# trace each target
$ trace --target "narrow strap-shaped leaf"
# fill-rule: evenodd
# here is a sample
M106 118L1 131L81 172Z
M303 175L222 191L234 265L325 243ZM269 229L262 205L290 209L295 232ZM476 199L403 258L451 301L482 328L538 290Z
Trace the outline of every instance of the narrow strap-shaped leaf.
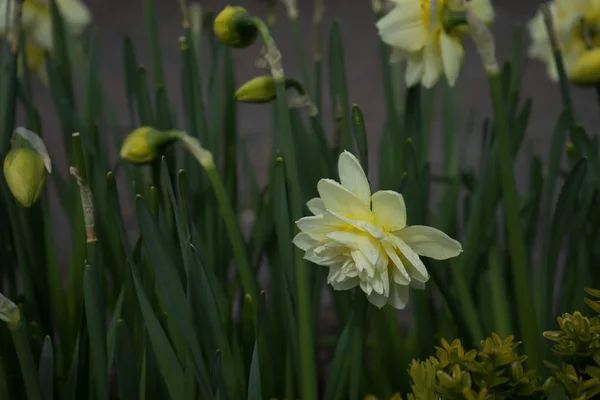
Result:
M54 354L52 342L50 336L46 336L43 343L38 370L38 378L43 400L50 400L54 399Z
M94 377L97 400L109 400L109 393L106 342L106 329L104 323L104 313L98 285L98 273L94 266L86 265L84 275L84 294L87 322L89 331L91 359L92 361L92 372Z
M138 380L136 357L134 350L133 340L129 329L127 325L123 320L119 320L116 324L116 335L115 344L116 362L117 382L118 392L121 399L139 399L139 385Z

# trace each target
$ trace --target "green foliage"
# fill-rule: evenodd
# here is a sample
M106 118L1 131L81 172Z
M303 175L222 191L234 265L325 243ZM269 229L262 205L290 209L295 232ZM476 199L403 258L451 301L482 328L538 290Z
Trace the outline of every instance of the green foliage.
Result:
M591 283L600 287L600 227L597 135L591 138L577 121L564 75L560 87L565 109L548 135L550 155L524 153L534 99L520 98L522 72L521 33L516 31L511 59L497 76L490 77L494 115L478 117L463 126L459 90L441 84L434 88L403 87L399 68L389 62L390 49L379 39L381 76L368 77L384 88L385 119L374 122L359 106L370 99L353 99L347 59L353 50L344 39L344 23L336 20L328 28L316 17L314 62L307 56L301 22L295 13L276 33L292 33L302 77L268 75L268 92L252 110L267 115L272 123L266 184L253 168L254 144L242 142L239 131L247 122L239 118L235 98L237 82L233 51L218 41L213 30L214 13L206 11L197 19L181 0L182 24L180 41L182 110L174 109L173 90L165 82L154 0L142 0L151 58L141 59L129 37L123 40L122 61L110 55L124 71L128 132L147 126L154 139L127 143L99 73L94 28L79 41L70 36L54 0L50 4L54 50L44 55L48 86L60 127L53 131L40 117L30 71L19 62L27 46L3 44L0 66L0 157L6 159L15 130L20 126L64 146L65 163L50 152L53 166L68 165L69 173L54 167L44 186L55 188L56 200L47 189L28 194L27 208L14 199L14 181L0 180L0 341L0 399L271 399L359 399L367 393L396 400L405 392L414 400L544 398L553 383L571 399L589 399L600 394L600 318L566 313L558 319L560 330L543 334L554 346L544 344L538 332L551 328L553 316L582 305L578 293ZM336 162L342 150L354 152L366 172L379 181L371 187L403 193L410 224L435 226L462 243L463 253L453 260L425 260L431 279L423 291L411 291L414 323L400 327L395 309L370 307L362 292L334 291L327 283L327 269L307 262L292 241L296 233L295 221L309 213L305 203L316 196L320 178L336 178ZM260 65L281 60L270 27L244 13L244 23L265 47L254 46ZM465 162L465 130L483 137L479 165ZM526 158L528 185L518 191L512 161L517 155ZM443 116L441 159L433 157L435 118ZM114 160L114 148L142 155L139 165ZM553 379L541 379L551 351L560 359L558 365L547 363ZM586 299L587 304L600 314L600 300ZM443 336L459 339L432 348ZM600 299L600 290L587 290L594 298ZM186 132L173 143L172 132ZM332 109L322 108L327 96ZM380 133L379 147L371 138ZM22 167L12 173L20 179Z

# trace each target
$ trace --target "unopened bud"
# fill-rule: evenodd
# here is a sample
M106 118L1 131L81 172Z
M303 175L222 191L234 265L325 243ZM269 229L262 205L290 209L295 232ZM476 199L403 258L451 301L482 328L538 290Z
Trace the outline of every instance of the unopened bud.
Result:
M126 137L122 145L120 152L120 157L125 160L133 164L147 164L157 159L160 155L164 147L176 140L180 137L181 133L173 131L166 132L162 132L146 125L135 130Z
M40 137L34 133L23 128L17 128L12 146L5 158L3 166L4 175L8 186L13 196L20 205L26 208L30 208L39 200L45 184L47 173L51 171L50 161L47 150L44 143Z
M251 15L243 7L238 7L226 6L217 16L214 21L213 29L216 36L222 43L230 47L239 48L244 48L253 44L257 38L258 32L258 28Z
M273 77L269 75L270 76L263 76L257 77L245 83L236 91L235 96L237 101L248 103L266 103L276 99L276 89Z
M21 315L19 307L14 303L10 300L1 294L0 295L0 320L7 324L11 327L18 325L21 320Z

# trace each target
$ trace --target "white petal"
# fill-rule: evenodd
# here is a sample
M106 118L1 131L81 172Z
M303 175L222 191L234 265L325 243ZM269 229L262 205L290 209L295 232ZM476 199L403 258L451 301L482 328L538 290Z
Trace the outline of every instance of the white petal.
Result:
M458 256L462 251L462 247L459 242L451 238L443 232L434 228L426 226L417 226L408 227L396 233L399 238L413 249L419 255L432 258L438 260L442 260Z
M369 235L363 233L359 233L348 231L335 231L327 234L327 238L332 240L354 250L358 250L364 254L371 264L375 265L381 256L385 256L379 243Z
M429 274L425 266L415 251L407 244L397 236L391 236L390 238L395 246L399 249L404 266L412 279L423 282L427 282L429 279Z
M376 24L379 34L384 42L389 45L409 52L420 50L426 42L428 33L423 18L423 13L419 1L404 1L397 4L395 8L382 18Z
M472 12L480 19L484 22L489 24L489 23L493 22L495 14L494 9L492 5L490 0L471 0L468 4Z
M371 221L373 217L369 207L365 203L360 200L351 192L340 184L330 179L321 179L318 184L317 188L326 208L346 217L354 219L358 219L367 221Z
M400 310L404 309L407 305L409 300L409 290L408 286L404 286L395 284L392 284L390 290L390 294L388 300L388 304L395 308Z
M421 52L416 55L411 55L408 59L406 66L405 77L405 82L408 87L413 86L420 82L423 76L424 72L424 67L422 54Z
M91 12L84 2L77 0L57 0L57 4L63 17L65 22L72 33L76 34L80 34L91 21Z
M293 240L293 244L305 251L314 246L318 242L312 238L306 233L300 232L295 236Z
M402 195L396 192L389 190L377 191L372 197L372 203L373 215L375 220L375 224L390 232L402 229L406 224L406 206Z
M464 51L460 37L447 35L446 33L442 32L440 42L443 66L444 70L449 86L454 86L459 74L460 69L463 61Z
M372 291L367 296L368 301L372 304L380 309L384 306L385 306L389 298L385 296Z
M318 198L313 198L307 202L307 206L313 215L317 216L325 213L325 207L323 202L322 199Z
M34 44L47 50L52 50L52 32L51 19L48 17L44 18L36 18L34 24L32 24L28 37Z
M340 154L338 161L338 168L341 184L370 208L371 192L368 180L360 163L356 157L351 152L345 151Z
M355 278L350 278L340 281L333 281L329 284L333 287L334 290L346 290L351 289L359 285L360 281L358 278L354 277Z
M326 224L322 216L310 216L308 217L304 217L297 221L296 220L296 224L300 230L300 231L309 235L316 240L321 240L325 239L325 235L332 230L330 226Z
M410 277L403 264L395 249L391 244L387 242L382 242L383 246L390 260L394 265L388 267L393 269L392 276L395 283L402 285L408 285L411 281Z
M438 81L443 69L440 51L439 33L432 35L432 36L426 45L423 51L423 57L424 71L422 79L422 83L424 87L429 88L433 87Z

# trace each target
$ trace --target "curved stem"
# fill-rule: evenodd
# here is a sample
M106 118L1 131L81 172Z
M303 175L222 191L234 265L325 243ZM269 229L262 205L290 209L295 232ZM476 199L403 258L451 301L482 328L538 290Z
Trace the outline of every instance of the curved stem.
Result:
M290 194L289 199L292 220L296 221L302 217L302 198L293 141L292 128L285 94L286 88L286 82L281 61L281 54L267 27L261 19L255 17L255 22L265 45L266 51L265 57L270 66L276 87L276 110L278 114L283 147L283 158L286 163L286 177L289 183ZM295 247L294 251L298 312L299 336L300 384L302 399L317 399L316 371L313 336L311 304L309 282L309 270L303 257L301 250Z

